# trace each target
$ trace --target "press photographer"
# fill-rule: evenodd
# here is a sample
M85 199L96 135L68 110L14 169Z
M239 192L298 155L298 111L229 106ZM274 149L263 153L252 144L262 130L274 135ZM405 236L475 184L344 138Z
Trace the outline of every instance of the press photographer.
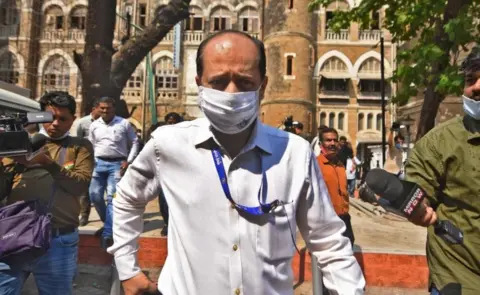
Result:
M0 233L2 240L0 247L0 294L5 295L19 294L28 275L33 273L40 294L65 295L72 294L73 280L76 274L79 235L78 234L79 197L87 191L94 164L92 146L86 139L69 136L69 131L75 118L76 106L74 98L65 92L49 92L40 99L40 109L53 114L53 122L43 124L40 133L46 137L45 151L28 161L24 155L10 158L3 158L1 171L3 179L11 180L0 185L0 195L7 195L7 206L0 208ZM5 136L7 129L0 136ZM24 214L30 212L36 214Z
M434 128L416 143L410 154L405 167L406 173L406 180L415 183L424 189L428 198L427 211L421 211L410 219L415 224L428 227L427 250L427 257L429 269L431 294L449 294L476 295L480 293L480 185L480 47L475 47L462 64L462 69L465 75L465 83L463 95L463 107L466 114L462 117L456 117ZM464 244L451 245L435 233L434 225L437 219L450 221L464 233Z

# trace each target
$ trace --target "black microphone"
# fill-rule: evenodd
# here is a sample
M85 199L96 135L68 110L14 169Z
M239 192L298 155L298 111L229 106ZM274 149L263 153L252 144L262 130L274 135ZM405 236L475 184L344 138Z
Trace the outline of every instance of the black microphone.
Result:
M427 195L423 189L415 183L398 179L396 175L390 173L382 169L377 168L370 171L366 177L366 184L373 192L389 202L390 206L396 211L401 213L407 217L411 217L416 210L426 210L423 200ZM463 232L447 220L437 220L434 225L435 234L443 238L444 240L453 244L463 244Z
M42 134L38 133L34 135L33 135L31 139L30 140L31 152L26 158L28 162L40 154L44 152L43 148L47 141L47 137Z

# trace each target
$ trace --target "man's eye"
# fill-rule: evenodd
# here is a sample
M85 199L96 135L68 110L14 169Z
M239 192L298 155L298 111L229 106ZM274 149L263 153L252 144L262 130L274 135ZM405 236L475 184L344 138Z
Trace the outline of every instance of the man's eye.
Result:
M251 81L245 80L247 81L243 81L242 83L245 88L249 88L249 89L254 87L254 83Z

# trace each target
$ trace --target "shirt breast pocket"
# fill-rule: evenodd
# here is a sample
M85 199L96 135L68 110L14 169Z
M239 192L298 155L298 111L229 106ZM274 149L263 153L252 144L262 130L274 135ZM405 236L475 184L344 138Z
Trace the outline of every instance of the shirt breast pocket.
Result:
M126 134L127 133L123 131L125 130L120 126L118 126L118 127L114 129L114 141L117 143L121 142Z
M261 221L258 227L257 234L257 249L260 255L267 259L278 260L288 259L293 256L295 247L293 238L296 237L295 207L294 203L289 203L276 208L271 212L260 217Z

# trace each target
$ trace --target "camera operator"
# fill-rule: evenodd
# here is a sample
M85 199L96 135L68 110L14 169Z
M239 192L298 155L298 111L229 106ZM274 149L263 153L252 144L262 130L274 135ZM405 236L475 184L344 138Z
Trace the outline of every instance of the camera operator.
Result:
M464 116L454 118L436 127L419 140L410 154L406 166L406 180L416 183L426 191L430 205L426 211L422 210L410 220L415 224L428 227L427 250L427 257L430 275L429 280L431 294L451 294L474 295L480 294L480 149L480 47L475 47L462 64L462 69L465 75L465 83L463 97ZM435 234L433 225L437 219L449 220L464 233L464 244L451 245Z
M76 104L74 98L67 93L58 91L45 94L40 100L41 110L53 113L53 123L44 123L41 132L46 136L45 153L40 154L27 163L25 156L12 158L3 158L2 181L0 196L7 195L7 203L11 204L20 201L25 201L38 199L43 203L47 204L51 197L53 204L50 209L52 216L52 233L50 247L46 253L38 258L30 261L21 261L16 260L6 263L0 263L0 295L15 295L20 293L24 283L31 272L34 276L40 295L72 295L73 281L76 274L79 236L78 231L80 207L79 198L86 193L93 169L93 150L91 145L86 139L69 136L69 131L75 118ZM5 179L12 180L8 183Z

